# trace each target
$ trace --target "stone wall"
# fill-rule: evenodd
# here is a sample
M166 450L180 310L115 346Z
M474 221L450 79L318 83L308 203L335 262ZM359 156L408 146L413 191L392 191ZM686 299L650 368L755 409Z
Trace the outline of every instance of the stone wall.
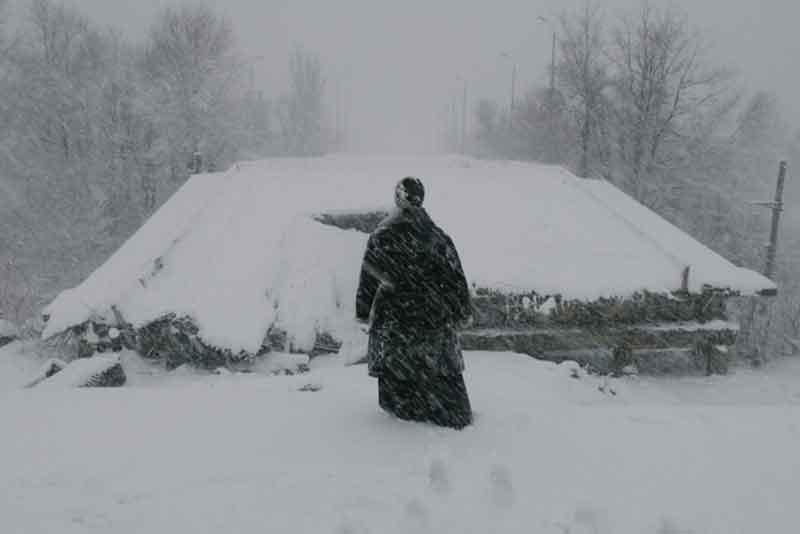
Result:
M588 302L564 299L559 295L540 295L535 292L511 293L473 286L474 329L461 334L462 345L466 350L512 351L555 361L576 360L601 372L618 372L622 367L638 366L642 371L663 372L669 368L718 373L727 366L727 356L715 347L727 347L736 343L737 327L712 328L704 326L714 320L727 320L726 305L730 292L707 288L699 293L677 292L670 294L643 292L624 298L603 298ZM167 315L138 330L131 329L117 313L117 327L109 327L99 322L90 321L71 330L80 357L90 356L96 352L117 351L124 347L135 350L147 358L163 361L169 369L185 364L210 369L240 365L253 358L274 350L289 352L295 351L284 332L271 327L258 354L235 353L207 345L198 335L198 329L190 318ZM318 214L314 218L321 223L342 229L371 233L388 214L385 210L365 213ZM342 342L321 331L309 356L337 352Z

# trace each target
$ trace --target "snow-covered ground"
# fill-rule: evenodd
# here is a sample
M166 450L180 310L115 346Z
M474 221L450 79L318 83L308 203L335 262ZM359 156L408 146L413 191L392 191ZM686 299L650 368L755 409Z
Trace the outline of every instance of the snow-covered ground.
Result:
M638 534L795 532L800 519L796 503L800 490L800 360L782 360L759 370L738 370L731 376L706 379L605 379L576 373L569 364L555 365L508 353L467 353L467 381L476 414L476 424L462 432L394 420L377 409L375 383L361 366L341 367L335 358L312 360L312 372L303 375L158 373L130 354L123 357L131 385L120 389L15 389L36 373L40 363L14 345L0 349L0 532L11 533L297 533L471 533ZM322 387L317 391L300 391L306 385Z

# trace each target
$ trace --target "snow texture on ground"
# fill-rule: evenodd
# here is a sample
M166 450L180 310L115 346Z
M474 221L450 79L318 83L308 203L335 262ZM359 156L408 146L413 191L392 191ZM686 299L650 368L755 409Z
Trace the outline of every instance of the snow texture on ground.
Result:
M18 328L14 324L7 320L0 318L0 338L6 337L7 338L17 338L20 336L20 332Z
M20 341L16 341L0 348L0 393L22 387L25 382L36 377L39 373L41 367L46 362L46 358L38 356L34 348L33 344Z
M110 308L115 305L125 319L138 327L170 312L193 317L204 340L217 346L256 353L270 324L284 328L297 348L310 350L316 331L325 330L346 338L354 313L354 295L367 235L354 231L345 231L313 221L315 213L372 212L392 205L394 184L405 175L417 175L427 185L426 205L437 222L451 234L459 250L468 280L475 285L507 291L530 291L586 300L607 296L626 296L641 290L666 291L680 289L684 267L690 266L689 289L697 292L704 284L752 293L775 285L757 273L736 267L605 182L579 179L559 167L507 162L487 162L458 157L404 158L331 156L312 160L272 160L235 165L229 172L194 176L127 242L80 286L62 293L50 306L45 338L94 315L113 319Z
M475 425L461 432L394 420L377 409L376 386L363 367L337 367L330 359L307 374L292 376L212 375L182 370L168 375L155 373L129 354L123 357L134 386L108 390L0 390L0 531L11 534L112 532L235 533L294 532L335 534L398 533L471 533L636 534L794 532L799 520L796 502L800 489L800 379L800 360L787 360L757 371L739 370L730 377L673 380L637 379L611 380L585 375L568 363L557 365L507 353L468 353L466 376L476 414ZM25 383L12 351L0 349L0 376L17 372Z

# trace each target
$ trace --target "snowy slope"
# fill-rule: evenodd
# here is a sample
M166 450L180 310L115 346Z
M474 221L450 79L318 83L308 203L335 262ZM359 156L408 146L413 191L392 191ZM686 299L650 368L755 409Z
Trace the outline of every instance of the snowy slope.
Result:
M14 389L18 389L38 374L40 368L45 361L45 359L35 355L35 351L24 343L20 341L16 341L0 348L0 393Z
M366 235L324 226L311 219L317 213L373 211L391 204L394 184L404 175L421 176L428 190L426 205L434 217L456 240L469 281L481 287L527 291L591 300L604 296L626 296L640 290L665 291L679 289L684 266L691 265L690 290L698 290L704 283L750 293L775 286L757 273L739 269L604 182L584 181L557 167L507 162L485 162L456 157L426 158L380 158L333 156L306 160L271 160L237 165L228 172L194 177L133 237L79 287L63 293L47 309L51 316L45 337L95 315L108 316L111 305L116 305L126 319L138 327L168 312L193 316L205 341L227 348L256 352L268 327L275 322L285 328L298 346L308 348L316 330L325 326L346 330L353 313L355 288Z
M0 338L17 338L20 336L20 332L18 328L14 324L7 320L0 319Z
M591 377L571 378L569 364L555 365L520 356L469 352L467 380L477 417L475 426L459 432L391 419L378 410L375 385L362 367L314 369L310 374L290 377L182 375L114 390L48 390L0 391L0 531L11 534L112 532L119 534L146 532L238 533L292 532L333 534L466 533L622 534L795 532L798 520L795 502L800 490L800 458L795 450L800 426L800 360L776 369L792 381L763 371L701 381L605 381ZM318 392L298 391L306 383L322 387Z
M653 212L640 203L634 202L624 193L606 181L596 180L588 180L581 183L582 188L590 193L618 217L623 220L645 240L649 241L660 249L663 255L672 259L676 266L690 266L689 288L697 291L705 282L717 287L730 287L748 292L756 288L766 289L770 287L762 275L746 269L734 267L723 257L715 253L693 238Z

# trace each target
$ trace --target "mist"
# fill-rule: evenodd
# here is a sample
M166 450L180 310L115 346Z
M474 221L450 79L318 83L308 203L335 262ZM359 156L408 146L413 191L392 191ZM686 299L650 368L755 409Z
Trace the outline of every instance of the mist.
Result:
M536 84L546 84L551 50L551 34L558 14L581 7L581 0L547 1L504 0L493 2L454 0L393 2L300 0L232 0L206 3L231 19L242 54L254 59L257 86L270 96L280 93L287 83L286 64L290 49L300 44L321 54L326 71L329 108L338 105L347 123L351 150L371 152L429 152L439 150L442 125L452 101L461 97L466 80L470 111L479 97L508 101L511 60L500 55L506 52L518 65L519 93ZM651 2L655 7L673 5L685 11L693 29L701 32L714 60L737 71L744 91L774 91L794 125L800 122L800 74L794 62L800 53L800 42L794 36L800 5L790 0L768 0L761 2L732 2L725 0L683 0L675 2ZM66 2L84 11L93 21L114 26L135 40L143 37L148 26L163 7L180 3L157 0L142 0L133 4L120 0L73 0ZM637 0L607 0L601 6L609 21L640 4ZM538 22L539 17L548 18L550 23Z

